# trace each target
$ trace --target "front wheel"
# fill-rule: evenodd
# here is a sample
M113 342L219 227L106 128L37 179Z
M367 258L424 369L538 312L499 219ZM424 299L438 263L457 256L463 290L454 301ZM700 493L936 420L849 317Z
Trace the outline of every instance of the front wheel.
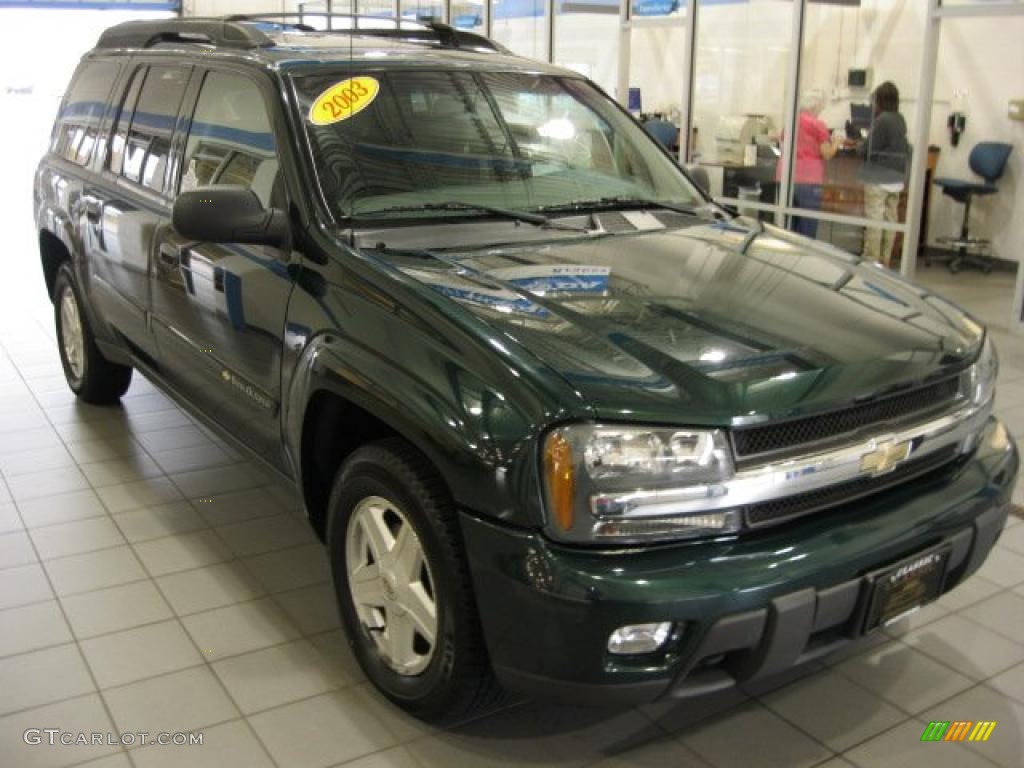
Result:
M385 696L420 719L449 723L493 705L501 698L484 647L466 565L456 513L442 482L427 461L403 440L391 439L361 447L346 461L337 475L330 501L328 539L332 571L340 609L350 642L365 674Z
M73 270L66 261L58 270L54 286L53 304L60 357L66 380L70 389L85 402L102 405L116 403L129 388L132 375L132 367L113 363L103 357L95 342L95 338L83 310Z

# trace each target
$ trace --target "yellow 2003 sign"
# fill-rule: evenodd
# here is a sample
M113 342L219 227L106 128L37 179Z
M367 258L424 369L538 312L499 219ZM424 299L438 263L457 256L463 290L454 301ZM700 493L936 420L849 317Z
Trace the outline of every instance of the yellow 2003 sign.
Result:
M368 76L359 76L342 81L327 89L316 98L309 111L309 119L313 124L322 126L332 124L350 118L370 105L378 94L380 87L378 80Z

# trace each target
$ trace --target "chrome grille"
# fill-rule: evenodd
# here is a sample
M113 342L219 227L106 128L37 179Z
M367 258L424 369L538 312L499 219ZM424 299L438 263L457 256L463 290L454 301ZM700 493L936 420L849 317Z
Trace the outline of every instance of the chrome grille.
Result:
M886 490L944 466L957 456L957 445L950 445L936 451L916 458L911 458L889 473L880 477L867 476L792 496L772 500L748 506L745 511L746 526L753 529L777 524L793 518L850 502Z
M898 422L917 415L938 411L952 404L958 397L960 390L960 376L954 376L935 383L840 410L763 425L737 428L730 432L735 456L741 462L749 458L792 450L807 445L851 435L867 427L892 422Z

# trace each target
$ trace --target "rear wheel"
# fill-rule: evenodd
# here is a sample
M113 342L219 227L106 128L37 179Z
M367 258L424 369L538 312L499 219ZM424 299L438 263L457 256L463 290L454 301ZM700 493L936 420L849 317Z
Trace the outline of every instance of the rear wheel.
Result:
M456 513L442 482L427 461L403 440L389 439L361 447L345 462L337 476L330 501L328 539L333 574L340 610L354 653L367 676L385 696L417 717L434 722L451 722L495 705L502 696L491 672L476 613Z
M133 368L108 361L99 350L82 308L80 297L73 271L69 263L63 263L59 269L55 281L53 299L58 346L62 365L69 388L82 400L95 404L111 404L117 402L130 386Z

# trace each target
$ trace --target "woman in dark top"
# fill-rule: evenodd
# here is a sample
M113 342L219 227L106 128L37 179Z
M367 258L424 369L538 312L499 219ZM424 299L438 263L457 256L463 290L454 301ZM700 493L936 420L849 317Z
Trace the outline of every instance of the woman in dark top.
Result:
M864 185L864 205L867 218L891 222L898 221L898 203L905 184L910 151L907 136L906 122L899 112L899 91L891 81L885 81L872 94L873 119L868 135L858 146L857 151L863 162L860 175ZM867 228L864 235L863 258L879 263L890 267L895 231Z

